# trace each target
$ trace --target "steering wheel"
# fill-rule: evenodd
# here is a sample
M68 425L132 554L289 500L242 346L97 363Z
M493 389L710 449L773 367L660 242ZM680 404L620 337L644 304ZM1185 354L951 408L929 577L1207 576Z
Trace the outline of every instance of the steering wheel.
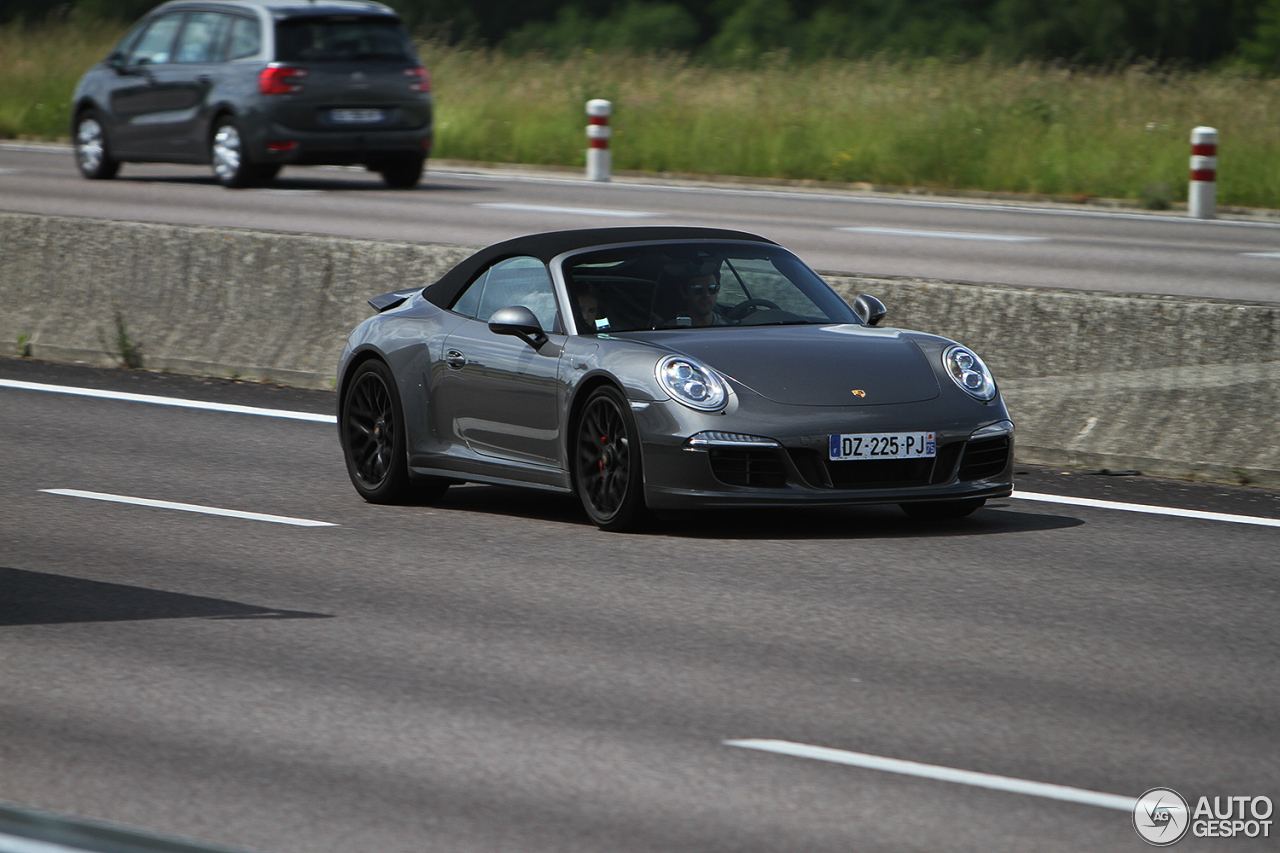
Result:
M764 307L776 310L780 310L780 306L769 300L761 298L752 298L740 303L736 305L727 312L726 318L731 321L739 321L745 318L748 314L752 313L759 308Z

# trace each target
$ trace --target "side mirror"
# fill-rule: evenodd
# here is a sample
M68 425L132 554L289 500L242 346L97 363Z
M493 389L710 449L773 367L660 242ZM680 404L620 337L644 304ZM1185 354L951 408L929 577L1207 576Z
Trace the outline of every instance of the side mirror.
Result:
M869 326L876 326L887 314L887 309L881 301L874 297L863 293L855 299L853 307L856 314Z
M499 310L492 315L488 324L490 330L496 334L517 336L535 349L539 348L549 340L543 331L537 318L531 310L524 306L511 306Z

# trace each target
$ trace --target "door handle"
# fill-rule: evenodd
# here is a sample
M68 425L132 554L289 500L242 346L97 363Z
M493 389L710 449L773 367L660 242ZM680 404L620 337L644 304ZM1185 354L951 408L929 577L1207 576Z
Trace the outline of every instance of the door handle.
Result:
M453 369L459 369L466 365L466 358L459 350L449 349L445 356L445 361L448 366Z

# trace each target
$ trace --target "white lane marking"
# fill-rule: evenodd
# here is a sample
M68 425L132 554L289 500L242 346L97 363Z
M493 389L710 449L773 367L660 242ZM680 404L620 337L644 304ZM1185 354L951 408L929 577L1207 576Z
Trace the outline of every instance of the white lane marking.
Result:
M1280 259L1280 252L1260 252L1258 253L1243 253L1243 256L1248 257L1275 259Z
M655 213L615 209L604 209L517 203L479 203L477 207L486 209L558 214L564 214L584 216L630 218L644 218L659 215Z
M10 168L0 168L0 175L13 175L22 174L22 170L18 169Z
M336 416L292 411L193 401L174 398L25 382L14 380L0 379L0 387L6 387L160 405L255 415L333 424L337 422ZM1206 520L1280 527L1280 520L1276 519L1143 505L1015 491L1011 497L1020 499L1107 509L1192 518Z
M984 233L910 229L879 227L843 227L835 229L843 232L905 237L914 237L957 240L1020 243L1047 242L1049 238Z
M1137 802L1136 798L979 772L963 770L779 740L762 739L726 740L726 745L807 758L876 770L1016 793L1131 812Z
M14 380L0 379L0 387L56 393L132 402L136 402L194 409L225 412L335 424L337 420L336 416L302 412L187 400L176 398L36 383Z
M1280 519L1146 505L1084 498L1068 497L1020 491L1015 490L1010 497L1017 499L1150 514L1273 527L1280 527Z
M178 510L188 512L306 527L316 527L339 526L328 522L204 506L95 492L70 489L40 489L42 493L157 508Z
M16 836L0 834L0 853L86 853L86 847L71 847L60 844Z

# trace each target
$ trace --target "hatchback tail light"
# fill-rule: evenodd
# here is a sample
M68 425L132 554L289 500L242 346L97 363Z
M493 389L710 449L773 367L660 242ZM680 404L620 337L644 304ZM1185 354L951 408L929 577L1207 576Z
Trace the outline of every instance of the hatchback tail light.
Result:
M431 92L431 82L430 77L425 67L420 66L404 69L403 75L409 79L409 88L413 91L427 93Z
M306 70L289 66L272 64L268 66L259 74L258 81L260 92L265 95L289 94L301 92L304 87L301 80L309 74Z

